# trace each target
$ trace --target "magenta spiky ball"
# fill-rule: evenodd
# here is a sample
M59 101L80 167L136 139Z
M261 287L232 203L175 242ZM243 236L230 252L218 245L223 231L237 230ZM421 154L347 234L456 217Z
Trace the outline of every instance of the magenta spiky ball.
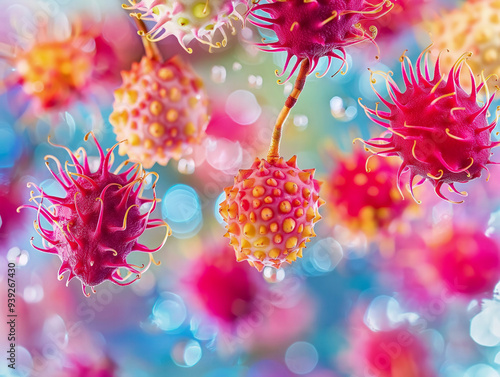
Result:
M486 165L490 163L491 148L500 143L491 141L491 133L496 124L496 120L488 125L487 110L494 97L487 98L486 103L478 105L478 93L485 85L484 79L477 87L473 75L469 68L472 85L472 90L469 94L461 87L460 72L467 57L465 53L455 64L447 75L441 73L438 59L431 79L426 57L427 50L424 50L417 60L415 73L409 59L403 55L401 59L402 65L402 72L406 90L402 92L389 75L382 72L373 72L381 75L386 79L387 87L392 103L386 100L374 89L381 101L388 107L390 111L373 110L362 105L368 117L388 130L390 136L377 138L364 142L366 145L376 148L373 153L383 156L399 155L403 160L398 173L398 187L401 188L401 174L409 170L409 182L410 190L413 196L413 180L417 175L423 177L417 186L427 180L431 182L437 195L443 199L448 200L440 191L444 183L448 184L451 191L461 195L467 195L455 188L454 183L464 183L479 177L482 169L488 171ZM423 56L425 64L422 71L421 62ZM405 65L405 60L409 61L409 70ZM373 115L379 118L374 120Z
M230 238L230 243L233 247L238 261L247 260L249 264L261 271L266 266L278 268L285 262L292 263L298 257L302 257L302 250L311 237L315 237L314 224L321 218L317 209L324 203L319 197L320 183L313 178L314 169L302 170L297 167L295 156L287 162L280 158L271 163L266 160L257 158L250 169L241 170L235 178L234 185L225 189L226 199L220 204L220 212L227 224L227 231L226 237Z
M376 29L370 27L370 35L359 25L361 21L377 18L388 12L394 6L389 0L383 0L377 4L373 4L365 0L313 0L309 1L299 0L271 0L267 3L260 3L251 8L250 15L257 20L249 19L256 26L274 31L278 39L274 42L256 44L268 51L287 51L287 57L285 66L281 75L285 72L292 57L296 55L297 61L291 71L290 77L303 59L309 59L310 65L310 73L314 70L320 58L326 56L329 60L328 68L332 58L341 59L345 65L345 47L367 40L373 40L376 34ZM261 12L265 12L270 16L264 17ZM341 55L333 51L338 50Z
M58 174L54 173L46 162L53 176L66 192L65 198L48 195L39 187L31 183L27 187L34 186L40 193L39 197L32 194L30 201L34 201L38 206L26 205L22 207L35 209L39 213L35 222L35 228L43 240L44 248L33 247L41 251L58 255L62 262L59 272L60 280L64 272L69 271L68 283L75 276L82 281L83 292L86 296L86 286L94 287L106 280L122 285L127 285L140 278L141 273L147 269L149 265L141 271L141 267L129 264L125 259L133 250L150 253L161 249L169 232L168 224L159 219L149 219L151 212L155 209L156 197L153 183L153 199L145 199L139 196L148 176L155 173L145 173L139 163L119 174L120 166L115 172L111 172L113 146L106 156L92 133L100 155L99 166L95 172L91 172L85 149L79 148L80 160L68 149L64 147L70 156L75 173L63 169L58 159L50 155L45 158L54 160L58 169ZM148 228L167 227L167 233L161 245L154 249L150 249L138 242L139 236ZM40 220L40 214L52 225L52 230L43 229ZM120 276L119 268L129 271L127 276ZM47 200L53 204L49 207L45 207L43 202ZM137 274L134 280L127 280L132 274ZM148 205L148 209L144 211L143 205Z

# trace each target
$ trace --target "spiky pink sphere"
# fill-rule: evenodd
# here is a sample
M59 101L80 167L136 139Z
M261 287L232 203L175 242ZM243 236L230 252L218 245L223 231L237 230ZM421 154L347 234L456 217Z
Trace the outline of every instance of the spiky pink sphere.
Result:
M272 163L257 158L250 169L241 170L235 180L234 185L225 189L226 199L220 204L220 212L226 222L227 234L234 249L238 261L246 260L260 271L266 266L278 268L285 262L292 263L298 257L302 257L302 250L315 234L313 228L315 223L321 218L317 209L324 203L319 197L320 183L313 178L314 169L302 170L297 167L295 155L287 163L281 158Z
M131 71L122 71L123 85L115 91L114 111L110 116L110 122L113 126L118 140L125 140L119 147L119 155L127 154L131 160L141 162L145 168L151 168L155 163L166 165L171 158L179 160L188 147L199 144L204 137L209 118L208 111L208 100L203 81L195 74L190 65L175 57L163 62L143 56L141 63L133 63Z
M494 97L490 97L485 104L478 104L478 92L485 86L484 81L476 87L475 80L471 70L472 90L469 94L461 87L460 74L466 55L459 59L447 75L441 73L438 60L435 65L433 77L431 79L425 56L424 74L421 65L421 58L428 53L425 49L417 60L415 73L408 58L402 55L402 72L406 90L402 92L389 75L382 72L373 72L382 75L386 79L389 95L393 102L386 101L379 93L375 92L382 102L388 107L389 111L374 110L363 106L368 117L378 124L386 128L391 136L372 139L363 143L376 149L373 153L383 156L400 156L403 160L398 173L398 187L401 188L401 173L409 171L410 190L413 196L413 178L420 175L422 179L417 185L427 180L433 184L436 194L443 199L448 200L440 191L443 184L449 184L450 190L465 196L455 188L454 183L458 182L465 183L480 176L482 169L488 171L486 165L490 163L491 148L500 143L491 141L491 133L496 124L496 120L488 125L487 110ZM404 59L409 61L409 72L405 66ZM373 119L373 114L382 120Z
M140 164L135 164L125 172L119 173L121 165L115 172L111 172L112 149L105 155L94 136L100 155L100 163L97 171L91 172L85 150L79 149L81 161L68 149L64 147L70 156L76 172L65 171L58 160L52 156L46 156L46 160L51 159L57 163L58 175L48 168L56 180L66 192L65 198L48 195L39 187L31 183L27 186L34 186L40 193L41 199L39 203L33 195L29 201L34 201L38 206L29 205L23 206L37 210L38 214L34 227L43 239L44 248L34 247L41 251L58 255L62 262L59 272L60 280L64 272L69 271L68 282L76 276L81 280L84 294L87 286L94 287L106 280L110 280L118 285L127 285L140 278L141 273L145 271L149 265L142 272L139 267L127 263L126 258L133 250L150 253L160 250L166 239L158 248L150 249L138 242L138 238L146 229L166 226L168 236L168 225L161 219L148 219L156 204L156 197L153 183L153 199L145 199L139 196L148 176L155 173L145 173ZM40 213L52 226L52 230L43 229L40 220ZM120 274L119 268L128 269L129 274L123 278ZM43 205L46 200L53 204L49 207ZM126 281L133 274L137 274L135 279ZM142 205L150 205L145 213Z
M370 28L370 35L360 26L359 21L374 19L388 12L393 6L389 0L383 0L378 4L373 4L365 0L314 0L310 1L298 0L271 0L266 3L258 4L251 8L250 13L255 20L249 19L256 26L274 31L278 40L274 42L256 44L269 51L286 51L288 56L281 76L285 72L292 56L296 56L297 60L289 76L291 76L302 59L309 59L310 65L310 73L314 70L320 58L326 56L330 63L332 58L341 59L345 65L345 47L367 40L373 40L376 34L376 29ZM261 12L267 13L269 17L263 17ZM338 50L342 55L337 54L334 50Z
M331 173L327 185L329 195L327 201L338 219L355 231L360 230L369 236L375 236L386 230L394 220L400 217L409 205L409 201L403 199L394 185L397 168L392 162L381 159L373 158L368 161L365 153L358 149L352 155L339 159L336 167Z

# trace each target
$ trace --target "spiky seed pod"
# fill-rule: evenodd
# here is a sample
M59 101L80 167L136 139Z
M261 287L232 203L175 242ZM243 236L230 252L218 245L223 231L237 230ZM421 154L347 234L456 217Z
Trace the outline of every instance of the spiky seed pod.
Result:
M118 140L125 140L119 147L119 155L127 154L131 160L141 162L145 168L151 168L155 163L166 165L171 158L179 160L187 148L195 144L199 144L204 136L209 119L208 110L208 100L202 80L196 75L190 66L177 57L171 59L163 63L157 60L145 56L139 63L133 63L131 71L122 71L123 85L115 91L114 111L110 116L110 122L113 126Z
M339 159L336 167L331 173L327 183L328 199L328 205L331 205L335 220L344 223L351 229L355 231L361 230L368 236L373 237L387 231L390 224L401 216L409 204L408 200L404 201L395 186L395 175L397 171L397 165L383 159L367 157L361 150L356 149L353 154Z
M376 138L363 142L367 145L377 149L370 152L383 156L400 156L403 161L398 172L398 188L401 189L401 174L409 170L409 179L410 191L413 197L413 181L416 175L423 177L417 186L427 180L433 184L436 194L443 199L448 200L441 192L441 187L446 183L451 191L461 195L467 195L455 188L454 183L459 182L464 183L479 177L482 169L488 171L486 165L490 163L491 148L500 143L491 141L491 133L496 124L496 120L488 125L487 110L494 97L487 98L486 103L478 105L478 93L485 85L485 79L477 86L472 72L468 66L473 89L468 94L462 87L460 81L460 73L468 54L464 54L455 64L447 75L441 73L438 59L431 79L427 61L427 48L418 57L415 74L410 60L404 54L401 58L402 72L406 90L402 92L389 75L382 72L372 72L384 76L392 103L386 100L373 88L380 100L388 107L389 111L378 110L378 103L375 110L362 106L370 119L387 129L391 136ZM409 72L405 66L405 60L409 61ZM421 65L422 57L424 57L424 74ZM375 114L380 120L373 118Z
M181 0L142 0L138 2L129 0L130 6L122 5L126 9L140 12L130 14L145 21L154 21L155 25L145 36L151 41L159 41L171 35L175 36L180 44L187 52L191 53L192 49L185 46L194 39L213 48L218 48L222 46L226 46L228 38L224 27L228 26L233 34L237 32L232 22L239 19L243 24L243 18L236 9L238 5L247 6L247 1L237 0ZM222 38L217 36L218 31Z
M320 58L326 56L329 61L325 74L329 69L332 57L343 61L340 71L346 62L345 47L367 40L373 41L376 35L376 28L370 27L370 35L360 25L360 21L378 18L392 9L393 5L389 0L383 0L377 4L373 4L365 0L314 0L310 1L300 0L271 0L267 3L259 3L251 8L250 13L252 17L249 21L259 27L274 31L278 39L274 42L267 42L256 44L266 51L287 51L287 57L285 65L279 76L284 74L293 55L297 58L288 78L293 74L302 60L307 58L310 63L309 74L315 69ZM262 16L261 12L267 13L269 17ZM338 50L340 55L333 51Z
M235 178L234 185L225 189L226 199L220 204L220 212L226 222L226 237L230 238L230 243L235 250L237 261L245 260L260 271L266 266L278 268L285 262L291 263L302 256L302 250L315 234L313 229L316 222L321 218L317 209L325 202L319 196L320 183L314 179L314 169L302 170L297 167L295 155L286 163L282 157L271 163L264 159L256 159L250 169L241 170Z
M86 286L93 288L107 279L119 285L128 285L137 280L153 261L151 254L148 266L144 268L127 263L126 258L132 251L152 253L161 249L170 233L170 227L162 220L148 218L156 206L155 182L152 187L153 199L145 199L140 196L147 177L151 175L158 177L156 173L145 173L141 165L137 163L124 172L118 173L124 163L114 172L110 171L112 163L112 152L116 145L105 155L92 132L100 157L100 163L97 171L91 172L85 150L81 147L78 151L81 162L67 147L56 145L67 151L75 168L75 172L70 172L63 169L58 159L50 155L44 158L55 160L58 174L51 170L47 161L47 166L54 178L66 192L65 198L48 195L41 188L30 182L27 187L34 186L41 194L35 197L31 191L31 199L37 206L26 205L19 208L31 208L37 210L37 218L34 223L35 228L43 240L43 249L32 244L36 250L58 255L62 262L59 272L59 279L63 278L62 273L69 271L68 283L75 276L82 281L83 292L86 296ZM156 249L150 249L138 242L138 238L148 228L166 227L167 231L163 242ZM43 229L40 220L40 214L52 225L52 230ZM128 271L128 275L123 278L120 274L120 267ZM144 214L141 208L144 204L150 207ZM47 208L43 203L46 199L53 204ZM126 281L133 274L137 274L135 279Z

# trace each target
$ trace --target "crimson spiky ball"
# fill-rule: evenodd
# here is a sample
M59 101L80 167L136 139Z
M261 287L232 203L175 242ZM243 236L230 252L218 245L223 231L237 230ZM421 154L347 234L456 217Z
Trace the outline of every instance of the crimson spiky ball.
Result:
M22 206L37 210L38 214L34 227L43 239L44 248L34 247L41 251L58 255L62 262L59 272L60 280L64 272L69 271L68 282L76 276L81 280L84 294L87 286L94 287L106 280L122 285L127 285L138 279L146 269L130 264L125 260L132 251L152 253L160 249L164 243L152 250L138 242L138 238L146 229L164 226L169 229L167 224L159 219L149 219L151 212L155 209L156 197L153 183L153 199L145 199L139 196L148 177L157 173L145 173L139 163L119 174L122 165L114 172L110 171L112 163L112 149L105 155L94 136L100 157L100 162L96 172L91 172L85 149L79 148L80 160L68 148L60 146L68 152L75 170L71 172L63 169L58 159L50 155L45 158L54 160L57 166L58 174L54 173L46 163L55 179L66 192L66 196L60 197L48 195L39 187L31 183L27 186L33 186L40 192L39 196L32 196L30 200L35 202L37 206L30 205ZM44 229L40 221L40 214L52 225L52 230ZM127 276L120 276L120 267L129 271ZM44 200L53 203L50 207L44 207ZM136 279L126 281L132 274L136 274ZM148 209L141 208L144 204Z
M390 223L400 217L410 202L402 198L395 186L395 175L397 171L397 166L389 161L378 158L367 159L367 155L358 149L353 154L339 159L338 164L332 172L328 181L328 203L332 205L333 211L339 219L353 230L360 230L370 236L374 236L387 229Z
M122 71L123 85L115 91L114 111L110 116L110 122L113 126L118 140L127 140L119 146L119 155L127 154L131 160L141 162L145 168L151 168L155 163L166 165L171 158L179 160L187 148L195 144L199 144L205 135L205 130L208 124L208 101L202 80L197 76L189 65L176 57L164 62L149 58L144 56L139 63L133 63L131 71Z
M441 192L441 187L446 183L453 192L464 195L455 188L454 183L459 182L463 183L481 176L481 169L488 170L486 166L490 162L491 148L500 143L491 141L491 133L496 124L496 120L488 125L487 110L494 96L489 97L484 104L478 104L478 94L485 84L484 80L477 87L471 70L472 91L468 93L462 87L460 81L460 73L467 55L466 53L458 60L447 75L441 73L438 60L435 66L432 79L427 63L427 54L425 49L417 60L415 72L409 59L403 55L401 59L402 72L406 90L402 92L388 74L381 72L374 72L385 77L392 104L375 91L380 100L388 107L390 111L373 110L363 106L368 117L388 130L389 136L371 139L364 144L376 148L373 153L383 156L399 155L403 160L398 173L398 187L401 187L401 173L408 171L410 188L413 196L413 178L418 175L422 177L421 183L427 180L433 184L436 194L443 199L448 200ZM423 56L425 64L422 73L421 61ZM405 66L404 60L408 60L409 68ZM374 119L374 115L382 120Z
M302 257L302 250L311 237L315 236L313 228L315 223L321 218L317 209L324 203L319 197L320 183L313 178L314 169L302 170L297 167L295 156L287 162L280 158L271 163L266 160L257 158L250 169L241 170L235 180L234 185L225 189L226 199L220 204L220 212L226 222L227 234L236 253L236 257L238 261L246 260L260 271L266 266L280 268L283 262L291 263L298 257Z
M360 21L377 18L389 11L393 6L390 1L384 0L377 4L373 4L365 0L313 0L309 1L301 0L271 0L266 3L259 3L251 9L250 14L258 21L250 20L256 26L274 31L278 40L274 42L256 44L270 51L287 51L286 63L281 75L285 72L292 56L296 56L297 60L290 74L294 72L301 60L308 58L310 63L310 73L314 70L320 58L324 56L328 57L329 61L333 58L341 59L345 65L345 47L367 40L373 40L376 34L376 29L370 28L371 34L367 34L365 30L359 25ZM262 12L268 13L268 17L262 16ZM338 50L341 55L333 51Z

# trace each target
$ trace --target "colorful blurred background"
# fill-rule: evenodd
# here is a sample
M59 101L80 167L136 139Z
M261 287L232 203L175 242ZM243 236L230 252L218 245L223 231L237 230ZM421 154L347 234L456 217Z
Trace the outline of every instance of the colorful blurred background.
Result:
M428 182L415 189L416 203L404 188L402 199L395 185L399 158L371 158L365 167L368 153L352 139L378 136L382 129L367 118L357 98L372 109L378 100L370 85L370 70L393 71L393 78L403 88L399 58L404 51L413 60L433 41L431 60L442 50L441 67L448 70L458 56L472 50L470 64L476 75L500 73L500 3L495 0L396 0L392 12L369 23L378 26L377 45L365 43L347 48L348 72L331 77L341 65L335 60L324 78L309 74L304 91L285 124L280 154L287 160L296 154L300 169L316 168L316 179L324 182L320 193L326 204L319 209L323 219L315 225L316 236L304 251L303 258L279 270L267 266L262 272L235 260L218 207L238 171L265 157L276 117L293 87L293 79L279 86L275 72L283 67L287 53L259 51L253 44L272 35L238 19L232 20L235 32L223 25L229 40L224 48L212 48L193 39L190 55L172 35L155 44L166 61L178 54L181 67L200 77L198 100L205 108L192 110L208 121L205 135L177 152L166 166L151 163L147 170L159 173L155 194L161 200L152 216L167 221L173 233L154 257L161 265L154 265L133 284L122 287L106 281L85 298L77 278L66 284L58 279L59 258L33 249L29 240L41 248L41 240L33 226L37 211L16 208L29 202L32 181L50 195L61 196L64 192L44 164L46 154L68 161L67 152L49 144L47 138L74 151L84 146L92 167L99 161L94 142L83 137L92 130L104 149L116 144L122 115L116 90L123 84L119 71L127 70L145 54L135 21L119 0L0 0L0 73L2 80L0 104L0 258L1 355L0 376L156 377L288 377L300 375L314 377L374 376L389 377L500 377L500 225L500 169L491 165L489 182L484 176L458 188L469 193L463 204L453 204L437 198ZM8 263L16 263L16 370L8 368L7 277ZM149 247L160 244L165 233L152 228L140 237ZM127 261L139 265L149 262L144 253L132 253ZM373 87L387 97L382 78ZM148 180L144 196L151 197L152 179ZM323 58L316 69L320 74L328 67ZM495 118L496 99L490 107L490 122ZM115 152L115 167L127 158ZM493 76L488 83L492 92L497 84Z

